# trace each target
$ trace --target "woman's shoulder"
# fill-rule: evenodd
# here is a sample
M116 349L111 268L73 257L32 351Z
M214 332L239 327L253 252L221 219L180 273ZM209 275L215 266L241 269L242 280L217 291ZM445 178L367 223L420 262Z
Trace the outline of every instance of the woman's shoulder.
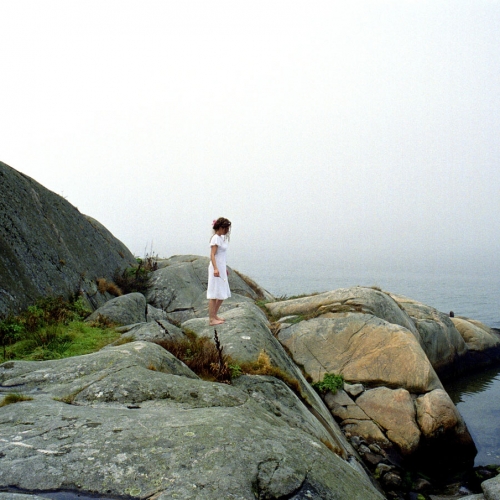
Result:
M217 245L221 245L223 241L222 237L220 235L214 234L211 239L210 242L210 246Z

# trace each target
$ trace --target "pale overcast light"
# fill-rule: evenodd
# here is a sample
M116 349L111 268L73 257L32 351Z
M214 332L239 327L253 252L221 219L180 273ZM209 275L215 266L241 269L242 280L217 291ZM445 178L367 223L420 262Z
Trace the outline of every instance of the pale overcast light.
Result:
M480 0L314 1L97 1L0 1L0 142L1 160L66 198L82 212L99 220L138 256L151 248L161 256L186 253L207 254L211 220L223 215L233 221L231 264L249 257L263 260L269 255L315 255L340 260L382 260L407 263L427 261L499 264L500 147L500 2Z

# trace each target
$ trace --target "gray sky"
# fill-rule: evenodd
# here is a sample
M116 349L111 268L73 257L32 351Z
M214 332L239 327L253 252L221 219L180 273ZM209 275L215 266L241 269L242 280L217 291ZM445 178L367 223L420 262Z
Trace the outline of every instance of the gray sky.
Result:
M1 0L0 5L0 122L1 160L63 196L83 212L99 220L138 256L151 249L162 256L183 253L207 254L211 220L222 215L233 220L232 256L266 257L267 253L328 256L338 259L393 259L401 262L468 258L470 262L497 260L500 253L500 166L500 1L288 1L51 1Z

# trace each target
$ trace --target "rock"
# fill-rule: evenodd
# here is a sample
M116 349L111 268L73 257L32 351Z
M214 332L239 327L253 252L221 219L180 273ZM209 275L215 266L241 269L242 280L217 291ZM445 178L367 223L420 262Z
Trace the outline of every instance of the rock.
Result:
M344 383L344 390L349 394L354 397L356 397L364 391L364 386L361 384L352 384Z
M415 403L417 411L417 420L420 428L424 436L431 438L455 428L459 423L463 423L461 416L447 393L441 389L437 389L415 399Z
M95 321L100 317L104 318L119 325L125 325L146 322L146 299L141 293L131 293L129 294L117 297L107 302L86 318L87 323Z
M235 362L252 362L257 360L262 353L268 354L271 367L277 367L287 376L296 381L300 388L301 395L314 412L324 423L329 429L333 436L332 443L339 454L344 457L355 453L347 441L318 394L312 388L269 329L267 319L262 311L253 303L244 302L224 313L225 323L216 328L209 326L207 318L191 319L182 324L183 328L193 331L200 336L212 338L216 329L224 353L231 356Z
M402 484L402 480L400 476L396 473L394 472L388 472L382 477L382 481L384 485L388 488L399 488Z
M376 424L370 420L364 420L348 419L342 422L343 430L347 433L349 433L353 436L358 436L369 443L377 443L383 448L390 448L391 443Z
M208 316L206 293L207 287L209 258L192 255L174 256L161 262L160 269L152 273L151 286L146 296L148 303L168 313L170 317L182 322L192 318ZM266 299L272 299L271 295L248 278L230 268L229 283L231 289L232 297L224 302L221 313L234 303Z
M148 322L162 321L168 321L169 317L167 313L160 309L152 306L153 305L147 304L146 317L146 318Z
M366 391L358 398L356 402L361 409L373 420L379 425L386 430L386 434L389 439L398 446L403 455L409 455L417 449L420 438L420 431L415 421L415 409L410 393L404 389L400 389L392 390L384 387Z
M83 215L65 199L48 190L29 177L0 162L0 315L14 314L32 304L40 297L50 295L61 295L65 297L80 290L87 292L99 303L98 297L94 295L95 279L103 277L111 280L116 269L122 269L136 262L130 251L97 221Z
M477 452L475 445L461 416L448 395L444 390L438 389L415 399L415 404L417 411L417 420L423 436L426 441L422 442L420 453L427 465L433 464L437 467L442 463L448 463L450 466L468 464L470 467Z
M310 315L317 316L329 313L362 313L372 315L391 323L399 325L409 330L418 338L419 334L411 318L400 308L398 304L390 295L375 289L366 287L350 287L306 297L284 301L267 303L265 307L276 317L282 317L288 315Z
M301 322L278 333L278 339L288 350L296 363L302 365L307 373L316 381L322 380L325 373L342 374L347 382L364 383L370 385L384 385L392 387L402 387L412 392L424 393L442 386L434 370L430 364L418 341L410 331L398 325L392 324L368 314L352 313L335 314L330 318L318 318Z
M438 311L434 308L400 295L390 294L407 313L413 320L419 332L421 340L421 345L433 367L438 373L442 373L451 368L457 360L467 352L467 347L455 326L452 319L445 314Z
M483 492L485 500L500 500L500 476L496 476L496 477L483 482L481 485Z
M334 416L341 420L353 419L362 420L369 420L369 418L343 390L339 390L336 394L332 394L330 391L325 395L324 400L325 403L330 410L333 416Z
M156 321L153 322L134 324L123 327L117 328L117 331L121 332L123 337L130 338L135 341L146 341L153 342L159 340L169 340L178 341L187 338L180 328L166 321Z
M485 351L489 349L500 347L500 336L480 322L474 321L468 319L455 317L451 319L456 328L459 332L467 346L468 349L472 351Z
M393 470L396 468L394 466L381 463L377 466L375 473L376 471L376 474L380 475Z
M265 377L244 377L238 387L202 381L159 346L146 342L137 342L80 357L43 362L11 362L0 365L0 378L3 386L20 388L34 399L3 407L0 429L2 444L2 466L0 470L0 488L15 488L41 495L76 485L78 495L115 498L119 497L168 499L173 498L202 498L208 500L224 498L289 498L382 500L383 496L371 485L366 475L332 452L320 436L330 436L308 413L306 408L281 382ZM275 406L277 396L281 406Z
M44 496L44 497L36 495L23 494L4 492L0 492L0 500L47 500L48 497Z
M432 484L430 482L423 478L418 478L413 485L413 489L418 492L431 490L430 489L432 488Z
M276 416L288 423L291 427L301 429L309 434L314 436L322 442L332 447L332 437L323 424L310 412L299 398L282 381L272 377L243 375L233 381L233 385L244 391L256 402L271 414Z

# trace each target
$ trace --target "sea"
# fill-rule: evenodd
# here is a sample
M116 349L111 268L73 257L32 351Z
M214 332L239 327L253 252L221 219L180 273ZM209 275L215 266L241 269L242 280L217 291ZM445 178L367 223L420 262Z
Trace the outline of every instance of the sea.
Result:
M377 286L383 290L405 296L431 306L447 314L452 310L456 316L463 316L480 321L490 327L500 329L500 271L487 266L460 266L454 269L433 265L431 269L421 268L417 271L401 266L396 269L382 266L330 263L326 260L302 259L284 256L265 259L249 258L239 258L232 267L246 274L277 298L332 290L354 286ZM475 466L500 464L500 365L477 373L445 382L445 387L464 419L478 449Z

